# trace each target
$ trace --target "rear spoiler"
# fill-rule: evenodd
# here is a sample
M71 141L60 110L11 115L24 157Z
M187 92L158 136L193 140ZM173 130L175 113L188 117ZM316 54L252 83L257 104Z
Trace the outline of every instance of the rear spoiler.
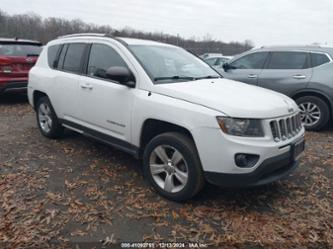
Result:
M24 41L20 40L22 41L18 40L0 40L0 44L16 44L29 45L33 45L42 46L44 45L40 42L36 41Z

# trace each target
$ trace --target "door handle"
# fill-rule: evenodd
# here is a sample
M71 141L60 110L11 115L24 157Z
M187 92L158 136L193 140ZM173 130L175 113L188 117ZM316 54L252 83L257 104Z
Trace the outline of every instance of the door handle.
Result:
M257 78L259 77L255 74L250 74L249 73L248 78L253 78L251 79Z
M80 86L82 89L86 89L91 90L93 89L93 86L89 84L80 84Z
M293 78L296 79L305 79L308 77L304 75L294 75Z

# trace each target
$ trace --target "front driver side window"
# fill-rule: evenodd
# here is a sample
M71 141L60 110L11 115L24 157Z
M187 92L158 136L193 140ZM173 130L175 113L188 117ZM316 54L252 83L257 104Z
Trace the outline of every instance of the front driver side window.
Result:
M258 53L254 53L247 55L244 56L230 64L230 66L234 69L262 69L266 60L268 53L269 52L256 52Z
M93 44L91 48L90 56L88 66L88 68L87 75L99 78L106 79L106 71L111 67L127 67L127 66L125 62L117 52L111 47L106 45L100 44Z

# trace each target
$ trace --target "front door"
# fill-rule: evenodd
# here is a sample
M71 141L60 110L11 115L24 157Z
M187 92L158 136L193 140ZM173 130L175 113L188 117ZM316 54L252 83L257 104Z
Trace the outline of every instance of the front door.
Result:
M268 52L256 52L254 53L248 54L240 58L233 61L229 64L229 69L224 72L222 72L222 74L225 78L234 80L242 82L253 85L258 85L258 80L268 55Z
M128 67L123 59L116 50L116 49L106 44L99 44L92 44L87 67L87 75L80 77L79 84L79 118L82 125L93 130L117 139L130 141L131 111L133 109L134 95L135 88L130 88L117 82L113 81L107 79L105 73L108 68L116 66Z

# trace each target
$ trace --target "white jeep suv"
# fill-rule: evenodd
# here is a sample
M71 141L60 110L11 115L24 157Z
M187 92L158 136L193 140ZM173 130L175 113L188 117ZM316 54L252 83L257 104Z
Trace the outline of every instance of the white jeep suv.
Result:
M30 72L28 90L29 101L36 111L38 126L43 135L50 138L59 138L65 127L115 147L143 160L144 173L152 185L161 195L172 200L181 201L192 197L199 192L205 182L228 187L263 185L279 179L287 175L298 166L297 160L304 149L304 130L300 120L299 109L293 100L281 94L268 90L224 79L205 62L181 48L174 46L151 41L123 38L115 38L100 34L78 34L61 37L48 43L42 52L37 63Z

